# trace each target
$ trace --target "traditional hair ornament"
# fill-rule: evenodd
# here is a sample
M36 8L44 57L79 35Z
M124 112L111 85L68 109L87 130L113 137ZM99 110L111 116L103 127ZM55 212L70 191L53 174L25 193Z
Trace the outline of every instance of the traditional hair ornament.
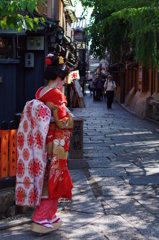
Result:
M64 64L64 58L61 56L57 57L59 58L59 64Z
M50 53L46 56L45 60L45 64L47 65L46 67L44 76L46 80L55 80L58 75L61 79L61 80L65 80L64 79L68 74L68 68L64 62L64 58L61 56L55 55L51 53Z
M48 54L46 57L45 61L46 65L54 65L61 64L59 65L64 64L64 58L61 56L54 55L52 54Z

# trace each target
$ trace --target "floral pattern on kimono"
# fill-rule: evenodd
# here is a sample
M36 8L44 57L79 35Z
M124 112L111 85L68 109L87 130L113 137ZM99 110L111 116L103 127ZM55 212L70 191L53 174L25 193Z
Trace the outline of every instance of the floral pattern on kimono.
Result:
M46 137L48 132L51 115L50 109L42 102L34 99L35 100L29 101L25 104L23 112L21 116L20 122L17 134L17 156L16 183L15 193L16 205L33 207L40 204L44 176L46 164Z

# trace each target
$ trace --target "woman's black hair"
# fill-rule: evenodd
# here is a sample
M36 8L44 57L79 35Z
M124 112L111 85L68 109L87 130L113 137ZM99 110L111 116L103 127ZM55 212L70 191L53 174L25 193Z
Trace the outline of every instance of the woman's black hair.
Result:
M63 62L63 58L61 57L56 56L58 55L48 54L45 60L45 62L47 66L44 73L44 78L47 80L55 80L58 76L62 79L60 80L64 80L65 78L68 74L69 70L65 63Z

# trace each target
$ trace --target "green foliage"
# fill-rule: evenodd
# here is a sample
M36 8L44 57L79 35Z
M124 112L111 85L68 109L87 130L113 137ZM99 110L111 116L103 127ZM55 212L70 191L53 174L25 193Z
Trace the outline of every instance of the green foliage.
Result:
M35 11L39 13L38 6L39 4L43 6L46 6L45 0L2 0L4 1L0 1L0 27L3 29L8 29L10 28L15 29L19 31L23 29L25 30L29 30L31 31L32 29L36 30L36 28L40 20L43 24L44 22L44 18L40 17L42 18L33 17L32 13ZM26 14L23 14L25 10Z
M135 49L136 61L141 61L144 66L148 66L151 62L155 66L159 68L159 12L159 0L131 0L127 1L123 0L80 0L85 9L86 8L94 6L88 31L91 36L91 52L96 56L104 57L104 50L107 46L109 52L116 56L116 60L122 58L126 60L122 54L128 50L131 44Z

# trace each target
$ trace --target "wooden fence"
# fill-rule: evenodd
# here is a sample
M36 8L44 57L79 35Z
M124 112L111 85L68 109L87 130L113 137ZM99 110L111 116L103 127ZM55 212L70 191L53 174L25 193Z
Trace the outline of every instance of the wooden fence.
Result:
M11 177L15 177L16 173L17 155L17 131L19 124L20 119L20 115L19 114L15 114L15 119L8 124L8 123L4 121L4 122L1 123L0 136L0 180L6 178Z

